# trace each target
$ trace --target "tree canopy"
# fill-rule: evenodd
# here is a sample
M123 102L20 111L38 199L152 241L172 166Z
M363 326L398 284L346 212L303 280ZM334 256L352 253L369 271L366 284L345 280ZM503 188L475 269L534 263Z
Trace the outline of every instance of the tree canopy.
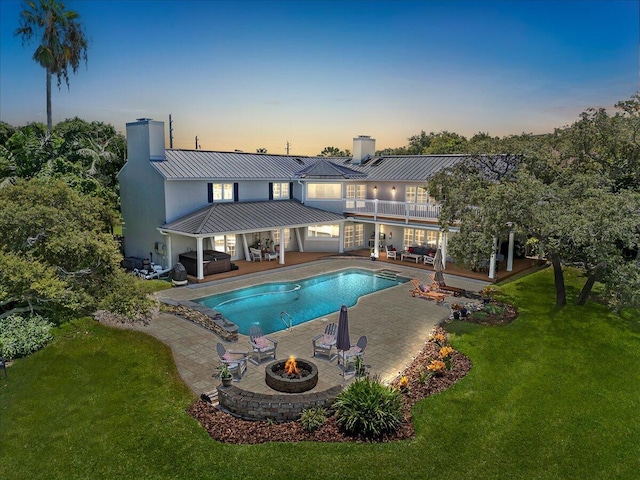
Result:
M501 149L507 155L473 155L472 160L440 172L430 180L430 191L435 192L443 202L441 222L444 229L459 225L460 233L452 237L449 252L465 265L472 266L481 258L488 258L496 247L494 239L506 237L511 227L520 235L540 241L554 269L556 286L556 305L561 306L567 303L562 268L565 264L579 265L587 278L577 303L584 303L596 280L604 285L604 298L614 307L640 304L640 270L636 262L640 240L638 225L640 217L640 186L637 180L638 151L635 133L639 122L638 96L629 101L617 104L621 111L612 116L603 110L585 112L577 122L545 136L521 135L498 140L483 138L487 150Z
M112 125L96 122L87 122L76 117L57 123L50 135L43 124L34 123L21 127L13 127L5 123L0 123L0 181L14 181L18 178L50 178L63 180L69 185L83 193L102 198L116 209L119 201L116 175L125 163L126 151L126 142L124 136L118 133Z
M340 150L339 148L332 146L328 146L323 149L319 156L328 157L347 157L351 156L351 152L348 149L344 150Z
M59 319L69 315L85 314L94 311L118 285L128 285L132 281L119 268L121 256L110 229L114 221L113 210L98 198L81 194L60 180L46 180L35 178L30 180L19 180L16 184L0 188L0 318L19 312L38 313L50 318ZM124 307L135 294L135 290L131 289L119 298ZM116 312L119 306L110 305Z

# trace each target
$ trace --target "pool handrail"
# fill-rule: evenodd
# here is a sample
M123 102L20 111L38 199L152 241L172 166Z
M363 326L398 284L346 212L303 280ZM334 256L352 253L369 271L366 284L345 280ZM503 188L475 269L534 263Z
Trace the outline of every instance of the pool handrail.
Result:
M301 289L301 285L295 284L293 289L283 291L263 292L237 297L232 298L224 301L218 304L213 308L214 310L219 307L228 303L243 300L254 297L266 295L284 294L289 293L295 292Z
M280 317L283 322L288 329L288 331L291 331L292 329L292 322L293 320L291 316L288 312L284 311L283 310L280 314ZM284 315L285 315L289 318L289 322L287 323L285 319L284 320Z

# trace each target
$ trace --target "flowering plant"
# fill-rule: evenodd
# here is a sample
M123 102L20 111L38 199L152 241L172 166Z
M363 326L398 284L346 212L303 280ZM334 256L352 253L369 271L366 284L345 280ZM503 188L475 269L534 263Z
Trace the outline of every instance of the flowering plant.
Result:
M430 340L434 342L440 346L442 346L445 344L446 340L445 336L441 333L432 333L430 336Z
M439 376L443 375L445 370L446 370L446 365L443 361L439 360L432 360L428 366L427 369L435 376Z
M406 392L408 389L409 380L407 376L402 376L400 379L398 384L399 388L402 392Z
M450 354L454 352L454 349L450 346L445 346L441 348L439 353L441 358L444 359L448 357L449 357Z

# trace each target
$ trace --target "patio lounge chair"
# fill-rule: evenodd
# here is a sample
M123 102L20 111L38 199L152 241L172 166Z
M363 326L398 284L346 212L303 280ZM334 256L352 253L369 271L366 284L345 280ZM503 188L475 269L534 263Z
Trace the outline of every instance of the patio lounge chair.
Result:
M428 286L426 286L416 279L412 279L411 282L414 288L410 292L413 297L420 297L429 299L434 300L438 303L442 302L447 298L447 294L439 292L433 290Z
M350 349L346 351L339 352L338 360L338 364L341 364L340 359L342 359L343 371L343 377L347 371L348 365L352 362L355 366L356 358L362 359L364 355L368 340L366 336L361 336L357 341L356 345L352 345Z
M428 264L433 265L435 264L435 256L425 255L423 257L423 264L426 265Z
M250 328L249 343L252 349L250 353L251 360L256 364L260 364L263 359L273 357L274 361L276 358L276 351L278 343L276 340L264 335L260 327L256 325L254 325Z
M438 291L442 291L452 293L456 297L465 296L466 292L464 289L447 285L444 279L444 275L440 272L435 272L435 274L430 276L432 283L431 288Z
M166 268L166 269L159 265L156 265L152 264L151 269L146 276L144 274L144 278L148 280L151 279L156 278L160 279L161 277L168 276L169 272L171 272L172 268Z
M275 245L274 249L275 250L270 252L266 252L265 251L264 258L269 261L273 259L277 260L279 256L279 245Z
M262 253L260 249L252 248L250 248L250 257L251 261L262 261Z
M397 254L398 252L396 250L392 250L388 247L390 246L385 246L385 251L388 259L392 259L397 260Z
M337 332L337 323L329 323L326 327L323 334L318 334L312 338L313 352L314 357L319 354L329 357L329 360L333 360L332 349L336 346Z
M247 362L248 358L248 352L243 352L227 350L222 343L217 343L217 352L221 363L225 364L234 376L234 373L238 381L241 379L243 375L247 370L248 364Z

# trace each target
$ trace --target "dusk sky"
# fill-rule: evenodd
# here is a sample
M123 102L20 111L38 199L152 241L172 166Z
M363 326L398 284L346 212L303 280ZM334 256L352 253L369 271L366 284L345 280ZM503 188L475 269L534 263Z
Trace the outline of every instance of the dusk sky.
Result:
M254 151L262 146L274 154L285 153L287 140L292 154L316 155L326 146L352 149L353 136L369 135L376 139L376 149L405 146L409 135L448 130L469 137L481 131L496 136L524 133L545 133L576 121L582 111L590 107L610 107L639 91L639 0L569 1L434 1L392 2L241 1L135 0L118 1L66 0L64 6L79 13L90 41L88 65L70 77L70 89L53 87L53 122L73 117L108 122L124 133L126 123L142 117L165 121L167 134L169 113L174 119L174 147L194 148L196 134L203 149ZM46 123L45 71L32 59L37 40L24 47L14 33L19 24L20 0L0 0L0 120L16 126L35 121Z

